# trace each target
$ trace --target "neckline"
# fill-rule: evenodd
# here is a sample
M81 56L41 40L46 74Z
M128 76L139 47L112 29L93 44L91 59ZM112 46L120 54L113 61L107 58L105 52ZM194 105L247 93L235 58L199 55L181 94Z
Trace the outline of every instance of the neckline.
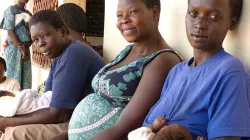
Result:
M194 57L193 57L187 61L186 65L185 66L188 70L192 72L193 71L197 71L203 68L207 65L211 63L215 60L219 58L220 56L224 54L224 52L225 52L223 48L221 50L215 54L210 58L204 62L199 65L195 67L191 67L190 64L194 61Z
M119 63L127 57L127 56L132 50L134 46L134 44L131 45L130 44L126 50L125 51L127 52L125 52L123 56L122 54L122 58L117 58L120 60L114 61L110 63L106 66L104 67L103 72L110 72L119 70L126 66L130 65L139 61L146 58L151 56L157 53L165 50L169 50L173 51L172 49L168 49L168 48L160 50L148 55L137 60L135 60L127 64L111 70L106 70L109 68Z

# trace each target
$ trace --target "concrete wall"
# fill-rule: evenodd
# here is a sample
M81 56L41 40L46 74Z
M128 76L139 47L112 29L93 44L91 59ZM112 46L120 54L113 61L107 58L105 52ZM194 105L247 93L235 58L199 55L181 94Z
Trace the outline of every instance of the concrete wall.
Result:
M193 54L191 45L190 46L185 33L185 16L187 8L187 0L161 0L162 8L159 27L162 34L167 43L181 54L185 59L189 59ZM242 16L240 23L236 30L229 32L225 40L223 45L226 51L239 58L243 61L250 71L250 39L248 39L250 35L250 0L244 0L244 4ZM116 26L116 8L113 7L117 5L118 0L105 0L105 20L104 43L104 57L108 62L115 58L118 53L128 44L119 32Z

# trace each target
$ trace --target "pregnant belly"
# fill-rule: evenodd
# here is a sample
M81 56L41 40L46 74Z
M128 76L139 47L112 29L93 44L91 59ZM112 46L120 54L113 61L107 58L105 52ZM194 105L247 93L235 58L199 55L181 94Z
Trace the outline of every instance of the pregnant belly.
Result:
M69 124L69 138L72 139L87 139L97 133L101 131L114 125L119 117L121 113L123 110L123 108L114 106L97 94L94 93L89 95L82 100L77 106L74 111Z

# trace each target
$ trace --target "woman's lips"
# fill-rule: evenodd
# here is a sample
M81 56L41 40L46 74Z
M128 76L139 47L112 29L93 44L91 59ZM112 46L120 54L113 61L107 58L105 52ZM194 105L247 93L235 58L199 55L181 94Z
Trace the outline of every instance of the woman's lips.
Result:
M47 51L46 51L43 53L42 54L46 56L48 56L50 54L51 50L51 49Z
M208 36L197 34L191 34L191 38L192 37L194 41L198 41L199 42L200 41L204 41L208 39Z
M197 38L209 38L207 36L203 35L195 34L191 34L192 37Z
M136 29L134 28L129 28L127 29L123 29L123 33L130 33L134 31Z

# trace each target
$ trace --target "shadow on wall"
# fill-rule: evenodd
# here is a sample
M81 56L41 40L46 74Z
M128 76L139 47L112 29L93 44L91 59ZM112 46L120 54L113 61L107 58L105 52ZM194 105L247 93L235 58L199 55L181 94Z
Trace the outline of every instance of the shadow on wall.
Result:
M225 40L223 45L228 52L237 57L242 61L248 69L249 72L250 70L250 46L250 42L249 38L250 34L250 18L249 20L250 12L250 1L248 0L244 0L243 7L243 9L241 17L236 29L228 32L228 34Z

